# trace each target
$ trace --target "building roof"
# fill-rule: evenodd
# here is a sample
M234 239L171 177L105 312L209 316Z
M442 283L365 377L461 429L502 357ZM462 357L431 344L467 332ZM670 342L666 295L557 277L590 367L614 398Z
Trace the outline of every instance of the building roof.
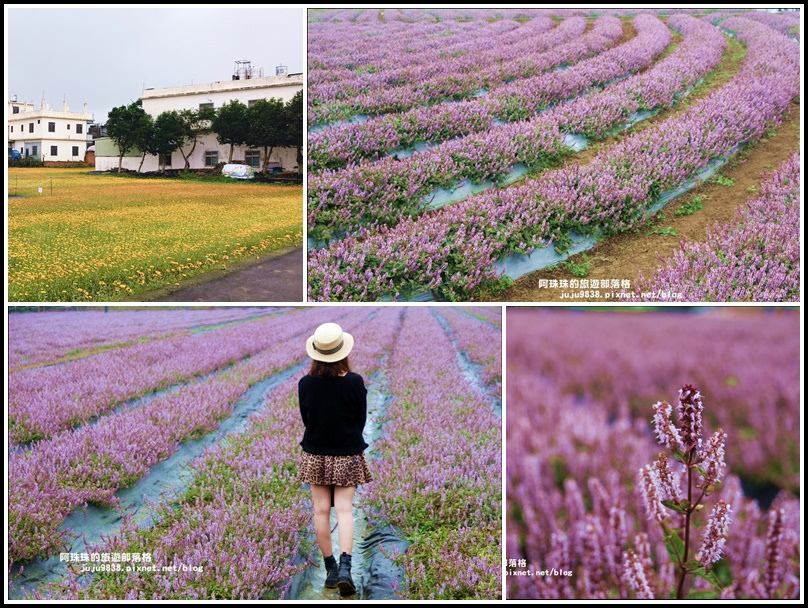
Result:
M145 89L141 97L143 101L150 99L220 92L252 90L289 86L303 86L303 74L288 74L286 75L223 81L204 84L197 84L155 89Z

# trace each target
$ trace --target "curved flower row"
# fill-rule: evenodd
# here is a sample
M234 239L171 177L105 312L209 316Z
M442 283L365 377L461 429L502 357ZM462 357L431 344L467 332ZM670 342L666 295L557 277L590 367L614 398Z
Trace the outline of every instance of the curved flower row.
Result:
M98 424L60 433L35 445L29 450L11 457L9 463L9 558L14 561L30 559L37 555L46 555L63 546L66 532L60 529L61 522L73 509L85 503L114 503L116 490L130 485L148 473L150 468L173 453L182 441L214 431L220 421L228 417L236 400L254 383L301 360L305 354L300 347L300 334L321 322L333 320L334 312L326 309L316 309L290 319L290 325L297 325L296 337L283 341L226 371L187 385L177 392L153 399L139 407L102 419Z
M377 477L364 496L364 502L372 508L370 515L402 530L413 542L403 557L408 588L405 596L414 599L492 599L501 595L501 423L488 402L470 386L455 363L455 349L437 321L425 307L406 308L404 322L389 357L388 366L389 386L394 398L388 409L385 436L374 444L381 456L376 463Z
M536 70L532 62L549 48L581 35L586 27L586 20L579 17L557 25L549 18L534 19L517 29L503 29L503 22L491 23L471 37L472 43L459 48L448 40L445 32L433 35L428 57L420 62L413 52L402 53L401 48L410 49L410 42L417 41L407 29L388 33L384 27L382 45L389 45L391 49L384 60L396 63L405 55L408 61L405 66L389 69L377 64L366 65L351 53L344 61L355 68L330 68L323 75L321 70L313 70L308 85L310 123L320 123L361 113L382 113L391 109L397 111L430 102L471 97L477 90L488 85L490 77L517 77L521 74L532 75ZM380 32L369 31L358 37L355 27L351 38L360 48L364 37L380 38ZM326 28L329 35L324 37L325 53L331 54L335 33ZM505 59L524 58L511 68L503 65ZM318 63L315 50L312 62ZM510 22L510 28L517 26L516 22Z
M181 383L232 364L293 336L299 329L292 319L295 314L281 316L202 333L140 343L57 366L13 372L8 375L9 439L11 443L25 443L48 438L57 432L79 425L108 412L125 401Z
M350 117L358 114L373 115L404 111L414 107L472 98L482 91L493 94L502 86L516 79L532 77L565 63L572 63L597 51L578 39L586 30L587 20L581 16L566 20L550 31L544 33L554 23L549 19L533 20L519 29L526 29L516 43L508 44L503 35L492 40L491 48L475 54L464 54L454 58L450 50L442 51L443 58L418 70L409 69L406 79L397 80L401 83L393 87L386 83L345 91L348 83L331 84L326 87L309 87L310 123L322 123ZM605 47L614 42L616 38L602 41Z
M442 307L435 312L444 319L451 329L460 349L465 353L471 361L483 367L481 376L485 382L493 391L494 395L501 395L502 387L501 330L487 322L471 316L472 309L468 312L464 312L455 308Z
M131 523L92 552L149 552L158 568L154 574L116 572L95 574L87 586L77 579L57 585L47 597L57 599L280 599L293 575L306 566L296 565L304 530L311 524L310 496L294 478L302 431L296 391L301 372L267 395L265 406L249 420L247 428L212 447L190 465L193 475L191 486L179 497L170 497L155 509L154 526L141 528ZM352 366L367 378L379 365L380 356L389 348L398 326L399 311L391 308L375 310L364 308L353 319L351 332L361 347L352 352ZM159 566L172 564L202 566L201 571L183 570L163 572Z
M800 301L800 153L794 152L777 171L763 180L760 185L761 194L737 211L735 221L725 226L718 225L708 233L706 242L682 243L671 259L656 270L652 280L640 280L636 296L637 300L668 301L674 299L671 294L682 294L676 301L737 301L770 302Z
M782 34L799 41L801 36L800 27L800 18L799 13L790 13L776 14L751 11L744 14L744 17L751 19L764 24Z
M400 218L415 215L423 209L425 198L437 188L448 188L464 178L476 182L501 179L518 162L536 169L554 163L568 151L564 143L563 132L583 133L589 136L603 136L610 130L628 121L632 113L639 110L668 105L717 64L726 45L723 35L715 28L691 17L671 17L670 24L683 32L684 39L675 52L645 73L633 76L602 91L560 104L532 119L495 126L488 131L449 141L429 150L417 153L403 162L391 157L373 163L369 161L337 171L326 171L309 177L308 196L309 236L326 241L335 231L351 233L363 225L383 224L394 225Z
M435 45L435 38L442 38L444 46L452 52L465 53L484 47L479 41L508 29L518 29L519 23L489 23L477 19L469 22L413 23L378 23L365 24L347 23L311 24L308 28L309 48L307 52L307 60L313 76L312 84L316 86L326 82L338 82L344 78L349 80L360 77L363 73L354 71L360 67L368 73L365 77L374 81L373 74L385 72L378 84L396 85L411 65L427 65L441 58L440 52ZM402 48L407 51L402 56Z
M794 358L799 339L778 340L783 334L795 333L800 319L735 319L736 328L726 319L695 318L691 315L624 314L586 314L513 310L508 315L507 519L506 557L526 560L528 569L553 568L570 572L569 576L509 576L508 597L515 599L548 599L569 598L606 599L635 597L621 554L630 545L642 556L649 596L667 600L675 587L674 570L657 523L650 520L636 482L637 471L660 451L648 424L653 399L665 396L663 387L673 377L699 375L710 405L720 407L705 424L723 427L727 436L726 462L735 472L749 477L748 462L737 462L771 432L770 420L789 410L791 419L799 416L799 395L794 390L782 407L767 395L785 388L779 363ZM799 586L799 500L782 490L767 512L743 493L738 477L730 474L719 491L721 499L731 506L733 525L721 565L722 598L793 598ZM754 413L738 423L737 400L716 393L727 385L724 370L735 365L737 385L732 391L739 395L750 389L749 398ZM781 428L793 444L799 444L798 433L785 422ZM691 348L694 334L708 351ZM789 376L799 375L799 362L791 362ZM708 593L698 580L691 591ZM785 456L786 446L779 451L796 466L797 456ZM757 357L759 347L774 358ZM616 412L612 402L627 406ZM569 371L557 382L558 370ZM604 384L603 379L615 379L615 384ZM769 334L772 320L777 334Z
M655 17L640 15L633 22L638 34L628 42L604 51L604 40L617 40L622 34L622 26L618 18L600 17L591 31L579 39L598 55L579 62L565 70L545 73L531 78L521 79L502 86L496 93L473 100L446 103L412 109L402 113L373 118L363 123L329 127L310 136L308 143L309 165L312 171L337 168L367 158L375 159L396 148L412 146L419 142L438 142L471 133L488 130L497 119L507 122L530 117L558 101L582 94L594 86L600 86L629 73L643 68L669 44L671 37L669 29Z
M154 322L145 327L138 311L119 309L108 312L99 310L69 311L70 316L64 317L66 311L40 312L36 314L10 313L8 319L9 357L9 369L13 371L18 367L55 362L73 352L117 345L122 345L146 338L156 338L171 334L185 332L195 327L238 320L266 313L267 309L258 309L251 307L235 307L212 310L200 309L162 311L154 310ZM59 320L71 321L59 324ZM74 323L79 317L82 322Z
M377 299L384 295L436 289L449 299L468 299L482 283L496 280L495 261L511 253L526 253L570 232L611 234L644 222L645 209L661 192L677 186L712 159L726 155L743 142L756 139L778 121L799 90L799 50L791 41L760 24L737 17L725 21L748 46L747 58L731 82L690 107L686 115L675 116L628 138L595 157L588 166L575 165L547 172L518 186L483 193L451 206L372 232L364 230L324 249L309 253L308 299L321 300Z
M475 317L481 319L499 329L502 327L502 312L501 308L467 307L462 307L458 310L464 311L465 313Z

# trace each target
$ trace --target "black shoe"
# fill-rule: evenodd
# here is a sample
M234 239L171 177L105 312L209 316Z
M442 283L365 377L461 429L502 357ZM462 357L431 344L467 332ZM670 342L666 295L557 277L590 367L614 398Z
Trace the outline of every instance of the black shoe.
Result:
M351 576L352 556L344 552L340 555L340 560L338 574L338 587L342 596L348 596L356 593L356 588Z
M335 557L332 555L324 558L327 575L325 581L325 588L337 588L338 574L338 566Z

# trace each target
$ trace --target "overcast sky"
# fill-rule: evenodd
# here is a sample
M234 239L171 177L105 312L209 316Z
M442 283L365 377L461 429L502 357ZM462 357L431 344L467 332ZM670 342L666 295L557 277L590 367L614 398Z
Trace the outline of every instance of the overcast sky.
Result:
M250 60L253 68L263 68L265 77L274 75L276 65L287 65L290 73L303 73L305 64L305 10L295 6L265 7L238 5L211 7L188 7L176 5L119 6L57 5L5 5L6 81L7 101L17 95L18 101L34 102L38 110L42 97L53 109L61 109L65 99L71 111L82 111L85 101L96 122L105 122L108 112L114 107L128 104L140 97L144 88L156 88L230 80L236 60Z

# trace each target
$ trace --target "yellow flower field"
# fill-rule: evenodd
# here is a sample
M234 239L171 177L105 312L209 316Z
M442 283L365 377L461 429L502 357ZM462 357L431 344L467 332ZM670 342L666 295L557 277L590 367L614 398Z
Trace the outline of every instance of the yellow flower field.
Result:
M10 170L8 180L10 197L17 191L25 198L8 198L8 301L114 301L157 288L279 248L302 243L303 199L302 187L237 182L220 183L173 179L149 179L88 174L87 168L44 168ZM43 186L43 194L37 194L37 185ZM51 177L54 194L49 194Z

